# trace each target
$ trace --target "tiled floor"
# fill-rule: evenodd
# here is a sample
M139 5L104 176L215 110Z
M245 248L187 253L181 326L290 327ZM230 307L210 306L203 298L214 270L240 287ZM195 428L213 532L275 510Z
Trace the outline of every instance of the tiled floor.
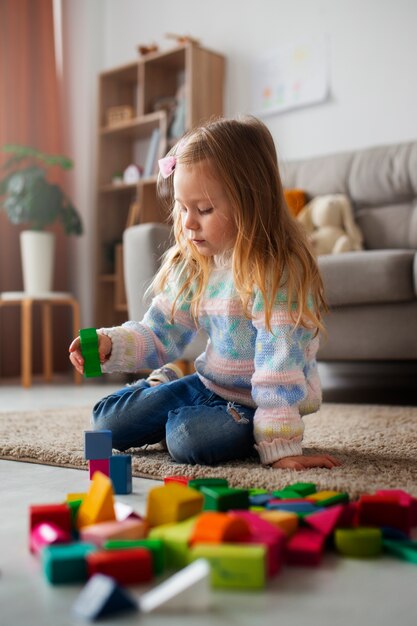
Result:
M213 610L199 615L129 616L106 620L106 624L132 624L183 626L235 625L244 626L280 624L287 626L349 626L353 623L359 626L414 626L416 622L416 610L417 566L386 557L374 561L343 559L328 553L319 568L286 568L263 592L241 593L219 592L213 594ZM71 617L71 608L82 586L51 586L43 579L39 564L27 551L27 514L29 504L61 501L68 492L84 491L88 486L87 472L82 471L7 461L0 461L1 506L0 557L0 593L1 601L0 624L7 626L63 626L79 623ZM69 406L85 406L91 404L121 384L107 384L88 381L77 388L65 380L44 387L39 381L29 390L23 390L17 382L11 385L0 384L0 411L23 410ZM141 512L145 511L146 495L151 487L161 483L135 478L133 482L133 495L119 497ZM354 395L345 392L345 401L354 401ZM146 588L137 587L132 590L139 595Z

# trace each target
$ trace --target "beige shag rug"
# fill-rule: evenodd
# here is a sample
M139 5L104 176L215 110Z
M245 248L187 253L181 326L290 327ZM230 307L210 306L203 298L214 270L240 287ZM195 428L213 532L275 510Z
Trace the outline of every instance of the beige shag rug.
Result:
M256 459L243 462L237 461L214 467L184 465L173 462L168 454L154 446L146 449L132 449L134 476L161 480L168 475L185 475L191 477L226 477L231 486L278 489L294 481L315 482L320 489L334 489L348 492L353 498L365 492L372 492L381 488L402 488L417 497L417 407L365 405L325 404L318 413L305 417L304 453L329 453L343 461L343 466L331 470L315 469L298 472L291 470L278 470L262 467ZM13 413L0 413L0 458L4 459L84 469L88 466L83 457L83 431L90 428L90 408L66 409Z

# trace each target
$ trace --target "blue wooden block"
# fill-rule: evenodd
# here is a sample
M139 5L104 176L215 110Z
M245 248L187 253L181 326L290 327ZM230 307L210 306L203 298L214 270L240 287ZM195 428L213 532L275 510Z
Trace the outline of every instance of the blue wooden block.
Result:
M98 430L96 431L84 431L84 455L85 459L89 460L106 459L112 456L112 430Z
M110 478L113 484L113 487L115 494L128 494L132 492L132 459L131 455L117 455L110 457Z
M95 574L88 582L83 589L77 599L72 609L75 616L92 621L96 620L103 617L124 611L138 611L138 605L135 599L112 578L101 574Z
M274 510L279 510L296 513L307 513L318 512L319 508L312 503L307 501L305 502L291 502L271 503L267 503L266 508Z
M265 506L273 496L272 495L267 493L268 494L263 494L249 495L249 501L251 506Z

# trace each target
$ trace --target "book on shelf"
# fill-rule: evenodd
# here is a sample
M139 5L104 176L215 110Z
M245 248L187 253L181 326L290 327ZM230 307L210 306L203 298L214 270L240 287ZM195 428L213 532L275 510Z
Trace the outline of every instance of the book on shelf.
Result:
M152 132L150 139L146 160L144 168L143 177L146 178L152 176L156 172L156 168L158 155L158 149L160 141L160 137L161 133L159 128L155 128Z

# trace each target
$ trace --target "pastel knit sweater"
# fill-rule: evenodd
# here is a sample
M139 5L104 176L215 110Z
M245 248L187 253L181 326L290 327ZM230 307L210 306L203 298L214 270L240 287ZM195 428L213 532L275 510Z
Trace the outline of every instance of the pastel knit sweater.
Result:
M321 402L321 388L316 361L318 340L313 331L302 327L295 329L288 311L285 292L277 293L271 319L272 333L265 328L264 302L259 290L255 289L251 301L251 320L244 315L242 304L235 288L231 268L212 270L207 288L202 298L197 323L193 320L188 302L181 301L171 324L171 307L176 294L174 284L170 283L162 294L156 296L141 322L130 321L119 327L100 329L112 339L112 350L110 358L103 366L103 372L135 372L141 369L153 369L178 358L200 327L207 332L208 340L205 351L195 360L196 372L205 386L228 401L256 408L254 419L254 437L261 462L267 464L288 456L301 455L304 426L300 415L317 411Z

